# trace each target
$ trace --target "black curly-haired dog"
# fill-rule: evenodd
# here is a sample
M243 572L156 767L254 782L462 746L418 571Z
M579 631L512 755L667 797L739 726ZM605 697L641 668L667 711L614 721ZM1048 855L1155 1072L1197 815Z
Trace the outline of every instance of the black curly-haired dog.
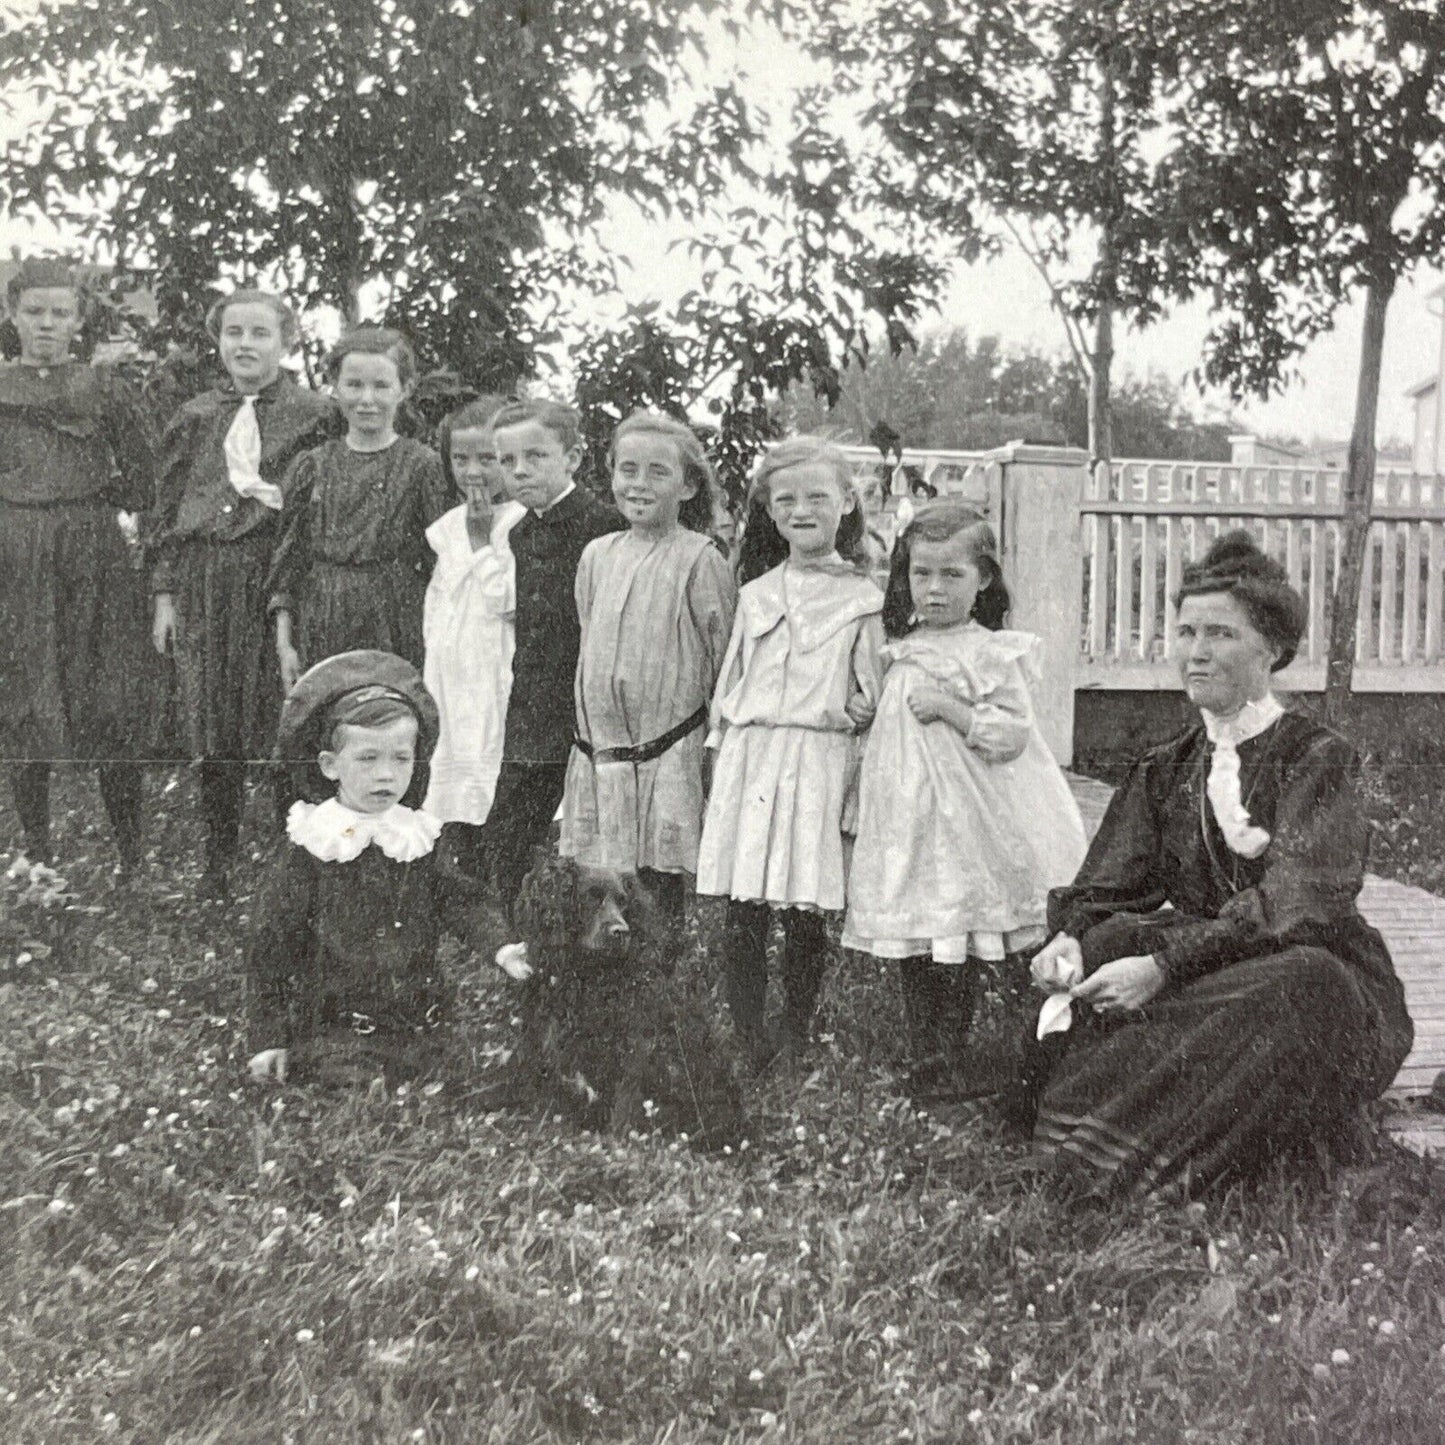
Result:
M700 980L676 968L683 941L666 925L637 876L590 867L550 855L540 858L525 880L514 911L533 971L521 996L522 1032L514 1061L519 1079L550 1107L561 1107L585 1125L623 1135L634 1129L684 1133L700 1148L718 1148L738 1142L743 1128L742 1098L731 1056Z

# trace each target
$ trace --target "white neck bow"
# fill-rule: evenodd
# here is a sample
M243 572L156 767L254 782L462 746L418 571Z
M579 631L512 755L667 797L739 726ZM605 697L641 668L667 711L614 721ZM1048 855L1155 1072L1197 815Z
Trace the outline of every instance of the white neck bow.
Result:
M260 471L262 444L256 409L256 396L247 394L243 396L234 419L224 438L223 447L230 484L239 496L253 498L271 510L280 510L284 501L280 488L262 478Z
M1241 797L1239 745L1261 734L1276 723L1284 710L1272 693L1261 699L1248 701L1234 714L1224 718L1201 709L1207 737L1213 745L1213 754L1206 783L1206 791L1216 820L1227 845L1237 855L1251 859L1259 857L1271 842L1270 832L1253 824Z
M386 857L398 862L411 862L430 854L442 829L442 822L433 815L397 804L380 814L359 814L333 798L318 805L298 800L288 812L286 829L289 839L323 862L350 862L375 843Z

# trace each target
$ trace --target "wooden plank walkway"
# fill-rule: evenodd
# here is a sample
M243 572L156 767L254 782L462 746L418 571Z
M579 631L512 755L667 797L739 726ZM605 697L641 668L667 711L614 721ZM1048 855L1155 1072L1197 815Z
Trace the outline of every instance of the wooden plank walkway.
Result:
M1406 1099L1428 1093L1437 1076L1445 1071L1445 898L1368 873L1358 902L1363 916L1383 934L1405 991L1407 1005L1415 1025L1415 1044L1389 1093L1392 1098ZM1114 789L1099 781L1070 773L1069 780L1090 837L1097 828Z

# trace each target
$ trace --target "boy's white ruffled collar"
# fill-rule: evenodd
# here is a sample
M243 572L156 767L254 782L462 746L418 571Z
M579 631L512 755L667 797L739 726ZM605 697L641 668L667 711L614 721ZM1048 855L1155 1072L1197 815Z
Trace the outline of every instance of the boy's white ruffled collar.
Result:
M358 813L333 798L319 804L300 801L293 804L287 816L286 832L290 840L324 862L350 862L374 843L392 861L411 862L430 854L442 829L442 822L431 814L397 804L379 815Z

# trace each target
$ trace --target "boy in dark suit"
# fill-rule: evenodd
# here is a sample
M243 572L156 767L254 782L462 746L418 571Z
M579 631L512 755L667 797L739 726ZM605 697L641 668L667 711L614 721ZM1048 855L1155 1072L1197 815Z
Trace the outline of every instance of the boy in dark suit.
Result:
M574 680L581 638L574 589L580 554L592 539L624 527L622 516L578 486L574 477L582 456L578 416L572 409L547 400L509 402L493 417L492 430L499 467L510 496L529 510L513 529L509 539L516 566L515 650L503 756L492 809L486 825L484 848L500 900L510 912L530 862L532 849L543 841L563 795L567 761L574 733Z

